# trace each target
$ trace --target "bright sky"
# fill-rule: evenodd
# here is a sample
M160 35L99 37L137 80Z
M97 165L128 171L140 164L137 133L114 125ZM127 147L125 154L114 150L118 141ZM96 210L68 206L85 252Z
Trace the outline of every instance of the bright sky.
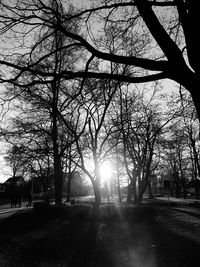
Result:
M5 144L1 142L0 143L0 178L0 182L4 182L6 180L10 177L12 172L11 171L7 165L6 167L6 163L3 158L4 158L5 152ZM163 81L164 92L171 92L175 87L173 82L169 80L164 80L166 81ZM90 0L70 0L75 6L79 7L83 6L87 6L89 4ZM109 172L109 167L105 167L104 170L105 168L104 173L105 171L104 175Z
M1 183L7 180L12 174L12 172L8 166L4 159L5 154L6 156L7 147L8 147L6 142L2 140L4 139L0 136L1 140L0 138L0 183ZM5 128L6 124L9 123L7 119L11 117L11 114L14 114L11 106L5 105L0 105L1 109L0 110L0 127ZM0 91L2 94L3 90L3 87L0 87ZM0 104L2 104L2 102L0 102Z
M11 177L12 173L11 169L8 167L4 159L5 153L4 149L5 147L5 143L1 142L0 143L1 152L0 157L0 183L4 182L9 178Z
M11 171L7 165L6 167L6 164L3 158L3 156L0 156L0 183L2 183L6 181L7 179L11 177Z
M12 171L11 170L7 165L4 159L5 154L6 150L5 142L0 142L0 183L1 183L5 181L12 175ZM177 90L177 85L172 81L167 79L163 81L163 93L169 92L167 93L170 93L173 89ZM103 171L102 169L103 175L104 177L110 170L109 171L109 166L104 166Z

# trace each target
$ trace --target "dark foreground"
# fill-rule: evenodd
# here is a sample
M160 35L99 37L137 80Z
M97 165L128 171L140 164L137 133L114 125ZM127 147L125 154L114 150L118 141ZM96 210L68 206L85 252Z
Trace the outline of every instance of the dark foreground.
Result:
M100 218L94 218L91 206L76 205L70 208L65 206L61 208L55 207L48 208L48 210L38 209L20 212L0 222L0 266L3 267L41 267L53 266L72 267L88 267L92 266L97 267L103 266L116 267L161 267L186 266L191 267L200 266L200 260L199 256L200 248L200 214L199 209L186 207L188 208L169 207L165 205L156 205L144 204L140 207L126 206L120 207L103 205Z

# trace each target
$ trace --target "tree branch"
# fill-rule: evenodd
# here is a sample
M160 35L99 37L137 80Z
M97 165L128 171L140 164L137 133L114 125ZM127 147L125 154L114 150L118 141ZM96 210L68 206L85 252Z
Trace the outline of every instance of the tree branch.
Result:
M144 83L167 78L167 74L164 72L159 73L145 76L141 77L135 77L117 74L103 73L91 72L77 71L79 72L65 71L61 73L61 76L65 79L69 79L86 77L89 78L106 79L110 79L119 81L123 82L134 83Z
M143 68L154 71L165 71L168 67L168 61L163 60L157 61L149 59L139 58L131 56L122 56L110 53L101 52L89 43L81 36L74 33L67 31L60 23L58 31L59 29L65 36L73 39L74 40L78 41L94 56L98 58L112 62L133 66L137 66ZM54 27L56 27L55 24Z
M178 47L168 34L160 23L158 19L152 9L151 6L147 0L135 0L138 10L152 35L170 62L171 63L175 62L176 64L183 63L184 61L181 50Z

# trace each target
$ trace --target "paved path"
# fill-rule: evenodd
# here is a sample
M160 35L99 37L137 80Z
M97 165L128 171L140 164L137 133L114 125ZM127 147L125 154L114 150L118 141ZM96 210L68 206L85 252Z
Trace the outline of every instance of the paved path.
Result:
M193 202L198 202L200 205L200 200L193 199L189 198L186 199L182 198L178 198L170 196L165 196L163 197L154 197L154 199L151 199L144 197L143 202L146 203L146 202L151 203L177 203L177 205L190 205L195 203ZM80 202L90 203L95 201L94 196L85 196L83 197L77 197L76 200L77 202L81 201ZM119 203L119 200L117 195L112 196L114 197L110 197L109 202L112 203ZM107 198L102 198L102 203L108 203ZM126 203L126 197L124 197L122 201L124 203Z
M172 202L188 204L196 202L199 202L200 204L200 200L192 199L188 198L186 199L182 198L178 198L169 196L170 197L165 196L167 197L156 197L155 199L163 201L168 201Z
M18 211L25 210L30 208L32 207L28 207L27 209L27 202L22 202L22 203L21 207L12 208L11 209L10 204L8 204L0 205L0 220L4 219L12 215Z
M161 204L169 204L180 206L196 206L200 207L200 200L195 199L191 199L187 198L188 199L172 197L171 196L169 197L165 196L167 197L156 197L152 199L146 198L143 199L143 203Z

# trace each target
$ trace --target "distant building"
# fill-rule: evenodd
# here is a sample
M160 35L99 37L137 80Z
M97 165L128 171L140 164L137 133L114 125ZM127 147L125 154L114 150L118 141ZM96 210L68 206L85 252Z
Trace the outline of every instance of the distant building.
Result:
M165 174L161 176L163 185L164 192L167 193L173 193L174 188L175 184L174 178L173 175L172 176L169 172L168 174Z
M73 198L73 196L78 196L82 195L83 187L83 181L81 176L79 172L77 171L73 171L70 178L69 173L64 174L64 180L63 189L63 193L67 193L67 190L69 182L70 182L70 194Z
M3 198L5 195L6 188L4 184L5 183L0 183L0 198Z
M174 193L174 189L175 185L174 179L172 175L164 173L165 174L159 175L161 176L152 175L151 178L151 186L153 196L160 195L170 194L170 195Z
M77 196L81 195L83 185L81 176L79 172L78 171L74 171L73 174L71 182L71 195Z

